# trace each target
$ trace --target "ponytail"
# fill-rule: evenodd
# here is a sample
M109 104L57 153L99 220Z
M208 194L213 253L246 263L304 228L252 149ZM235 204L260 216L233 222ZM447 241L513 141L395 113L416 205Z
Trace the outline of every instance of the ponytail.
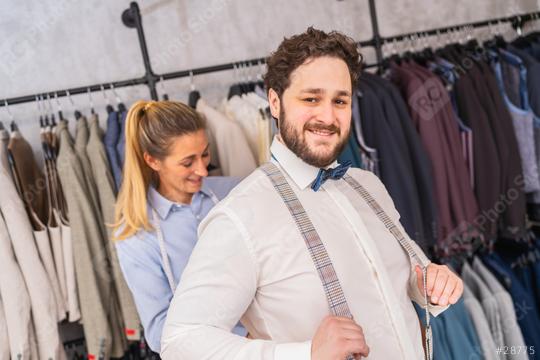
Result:
M149 220L147 208L147 194L149 186L156 181L156 173L146 164L143 154L147 153L161 160L166 157L171 143L175 137L195 132L206 128L203 118L191 108L181 102L163 101L145 101L141 100L132 105L127 114L125 132L126 143L122 185L119 192L115 210L114 239L119 240L125 239L133 235L141 229L152 232L153 228Z

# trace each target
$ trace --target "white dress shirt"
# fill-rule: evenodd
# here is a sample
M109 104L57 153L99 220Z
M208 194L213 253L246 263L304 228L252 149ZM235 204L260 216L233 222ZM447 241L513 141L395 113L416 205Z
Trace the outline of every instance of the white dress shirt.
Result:
M323 318L329 314L329 308L322 284L306 246L289 211L265 174L257 169L213 209L199 227L199 238L170 306L163 334L161 355L163 359L243 359L308 360L311 356L311 340ZM343 180L328 180L317 193L309 187L320 170L305 163L280 142L274 139L272 153L309 216L329 254L355 321L363 328L370 351L369 359L424 359L419 320L410 299L422 305L423 297L417 286L416 274L407 254L363 199ZM405 233L399 222L399 216L385 187L374 174L358 169L350 169L348 173L364 186ZM253 340L229 334L239 318L248 330ZM431 313L435 316L447 307L430 306Z

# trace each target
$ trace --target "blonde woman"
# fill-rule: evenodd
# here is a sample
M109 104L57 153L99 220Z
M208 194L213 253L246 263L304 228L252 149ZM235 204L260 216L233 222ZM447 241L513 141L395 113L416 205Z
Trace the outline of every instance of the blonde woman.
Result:
M220 200L239 182L235 179L222 177L208 178L207 167L210 161L209 146L204 120L199 114L183 103L168 101L139 101L130 108L126 122L126 147L123 180L116 206L116 244L121 268L132 293L142 322L149 347L156 352L160 352L160 338L168 307L197 239L197 226L212 207ZM239 324L233 331L244 336L246 331Z

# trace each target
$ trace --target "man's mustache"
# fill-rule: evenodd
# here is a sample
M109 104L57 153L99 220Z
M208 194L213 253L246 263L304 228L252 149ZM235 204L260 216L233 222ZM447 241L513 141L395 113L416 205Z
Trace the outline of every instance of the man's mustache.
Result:
M341 132L339 127L334 124L328 125L320 123L306 123L303 130L306 131L328 131L336 133L336 134L340 135Z

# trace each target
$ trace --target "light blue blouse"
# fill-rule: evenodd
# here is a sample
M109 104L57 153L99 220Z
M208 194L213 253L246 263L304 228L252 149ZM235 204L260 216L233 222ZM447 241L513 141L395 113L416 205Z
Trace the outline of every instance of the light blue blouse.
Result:
M130 238L116 242L116 246L121 267L128 286L132 292L145 333L146 340L150 348L156 352L160 352L160 341L163 327L169 305L173 295L164 271L164 267L157 237L155 231L149 232L142 230ZM163 197L154 187L150 187L148 193L148 217L152 221L152 206L156 211L158 215L167 253L171 266L174 279L177 285L197 240L197 227L214 205L213 195L219 200L223 199L233 187L238 184L239 179L226 177L209 177L204 180L201 190L193 196L192 203L188 205L175 203ZM233 330L236 334L245 335L246 331L239 323Z

